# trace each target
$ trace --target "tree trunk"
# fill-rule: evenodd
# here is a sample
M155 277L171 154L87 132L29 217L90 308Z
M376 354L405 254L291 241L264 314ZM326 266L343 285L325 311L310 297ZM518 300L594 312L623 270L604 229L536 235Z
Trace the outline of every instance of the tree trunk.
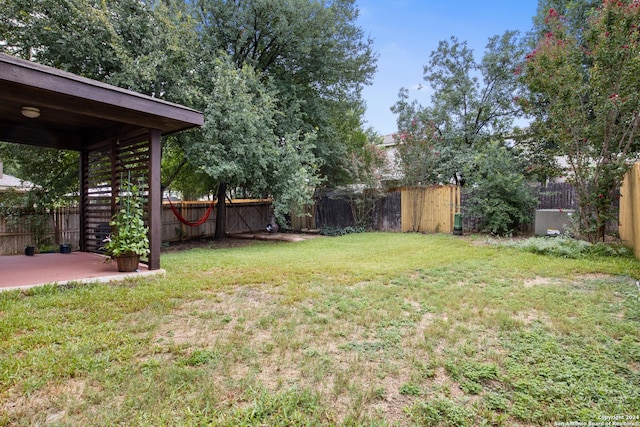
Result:
M606 238L606 223L599 226L597 232L596 240L599 241L605 242Z
M218 186L217 196L216 215L216 226L214 235L214 239L220 239L225 237L226 233L226 194L227 182L220 182Z

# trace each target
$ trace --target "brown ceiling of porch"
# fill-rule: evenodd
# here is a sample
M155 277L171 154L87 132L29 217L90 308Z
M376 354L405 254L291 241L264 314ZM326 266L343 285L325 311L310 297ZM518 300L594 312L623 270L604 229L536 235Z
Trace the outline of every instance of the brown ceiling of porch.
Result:
M163 135L203 125L203 113L182 106L85 78L53 68L20 59L0 53L0 141L76 150L81 150L107 139L142 134L149 129L158 129ZM20 113L23 106L35 107L41 111L38 118L27 118Z

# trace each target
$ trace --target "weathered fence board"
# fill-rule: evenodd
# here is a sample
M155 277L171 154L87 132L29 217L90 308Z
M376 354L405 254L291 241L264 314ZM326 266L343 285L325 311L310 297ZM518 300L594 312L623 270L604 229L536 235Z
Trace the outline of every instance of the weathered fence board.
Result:
M393 190L389 192L377 202L371 223L373 229L381 231L400 231L402 228L401 201L402 197L402 192L399 190Z
M576 209L578 205L576 192L574 186L568 183L550 183L545 186L539 184L534 187L538 197L538 202L537 209Z
M295 215L291 217L291 228L294 230L314 230L318 228L316 220L316 214L317 204L306 207L304 212L300 215Z
M316 226L321 229L325 227L348 227L356 225L352 210L347 200L342 198L324 197L316 203Z

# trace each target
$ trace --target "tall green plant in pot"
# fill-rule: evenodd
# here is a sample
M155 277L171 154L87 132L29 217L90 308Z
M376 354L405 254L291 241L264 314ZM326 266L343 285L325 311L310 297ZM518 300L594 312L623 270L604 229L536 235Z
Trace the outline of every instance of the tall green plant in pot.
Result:
M119 272L136 271L140 258L149 254L148 228L144 223L143 199L144 195L141 189L131 183L129 175L125 187L117 198L118 210L111 219L110 224L113 230L110 236L105 239L104 249L106 254L117 261Z

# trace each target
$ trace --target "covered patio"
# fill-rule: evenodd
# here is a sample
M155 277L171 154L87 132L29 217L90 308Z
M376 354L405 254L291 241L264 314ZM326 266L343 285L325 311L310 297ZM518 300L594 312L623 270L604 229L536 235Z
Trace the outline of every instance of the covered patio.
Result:
M203 114L190 108L168 102L4 54L0 54L0 141L79 151L80 155L80 208L81 216L79 248L81 252L97 252L102 243L109 219L116 209L116 199L122 182L129 177L144 188L147 199L145 205L145 221L149 228L150 253L145 267L150 271L160 269L161 223L161 211L162 197L160 179L161 151L161 136L200 126L204 123ZM0 264L0 276L5 276L11 268L6 264L18 262L16 257L7 257ZM52 263L49 276L53 278L56 265Z

